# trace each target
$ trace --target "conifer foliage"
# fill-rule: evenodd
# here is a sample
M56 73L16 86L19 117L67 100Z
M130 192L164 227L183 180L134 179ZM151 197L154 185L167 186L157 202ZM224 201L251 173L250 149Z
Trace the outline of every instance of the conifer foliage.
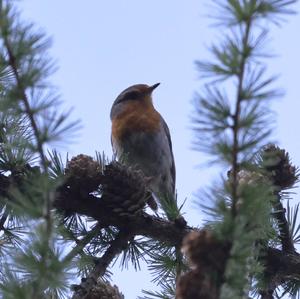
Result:
M79 128L79 121L69 121L69 111L62 112L56 89L49 83L49 76L56 69L48 54L50 39L34 25L23 22L14 2L9 0L0 0L0 264L0 299L17 299L69 298L78 299L121 299L125 296L109 282L112 263L119 258L121 268L132 266L139 271L141 261L146 262L156 284L160 287L160 291L143 290L142 299L203 299L274 298L299 296L300 284L300 257L296 249L300 239L300 226L297 218L300 204L289 204L290 189L298 182L298 168L293 165L287 152L268 142L271 116L268 105L271 99L282 94L274 86L275 77L267 75L265 45L269 35L268 29L273 24L278 25L285 15L293 13L294 0L213 0L213 20L225 33L211 48L213 60L197 62L204 86L195 99L195 114L196 148L212 155L212 161L226 166L229 171L218 184L202 193L198 200L205 196L207 221L202 228L193 228L188 225L176 203L154 212L148 208L157 209L156 203L146 186L149 179L141 172L106 158L104 154L96 153L95 157L80 154L65 162L57 151L52 149L56 142L73 136Z

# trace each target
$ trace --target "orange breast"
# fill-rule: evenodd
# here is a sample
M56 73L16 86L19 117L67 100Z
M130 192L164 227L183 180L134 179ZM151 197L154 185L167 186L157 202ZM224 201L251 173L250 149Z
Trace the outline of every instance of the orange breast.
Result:
M134 132L154 132L160 129L160 116L158 112L154 109L153 105L147 104L141 101L137 101L135 102L128 102L128 104L124 106L124 110L112 119L112 135L114 139L119 140L124 138Z

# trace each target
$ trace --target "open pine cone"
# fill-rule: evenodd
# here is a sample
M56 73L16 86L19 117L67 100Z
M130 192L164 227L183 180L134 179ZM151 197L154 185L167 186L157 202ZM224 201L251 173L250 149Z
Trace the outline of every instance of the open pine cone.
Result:
M296 183L299 177L298 171L296 167L292 164L290 160L289 155L285 150L278 147L273 144L266 146L262 154L262 158L263 166L267 172L274 185L280 187L280 189L290 188Z
M91 288L90 288L88 280L83 280L83 285L73 285L72 287L74 291L73 299L124 299L124 295L120 292L117 286L113 286L108 282L106 282L102 280L98 280L96 285Z
M69 161L68 161L65 169L65 173L67 177L67 184L73 189L79 189L84 191L88 193L97 190L98 187L101 181L102 173L102 166L96 161L94 161L92 157L85 155L81 154L74 157Z
M224 271L230 248L230 244L219 241L213 234L211 231L204 229L200 231L194 231L190 233L184 238L182 248L183 253L187 256L191 269L191 270L180 277L177 284L176 293L176 298L181 299L216 299L219 297L218 292L223 279Z
M106 206L110 207L113 212L121 216L133 216L137 213L140 213L145 206L149 196L149 194L146 188L145 179L141 171L138 171L131 168L123 165L117 162L113 162L106 166L104 172L101 185L102 199L105 203Z
M97 191L97 193L104 206L113 213L123 217L130 217L142 212L147 202L153 209L157 208L156 204L147 188L147 180L141 171L137 170L114 161L107 165L101 165L91 157L86 155L81 154L74 157L67 163L65 170L66 178L66 185L72 193L80 192L84 200L84 195Z

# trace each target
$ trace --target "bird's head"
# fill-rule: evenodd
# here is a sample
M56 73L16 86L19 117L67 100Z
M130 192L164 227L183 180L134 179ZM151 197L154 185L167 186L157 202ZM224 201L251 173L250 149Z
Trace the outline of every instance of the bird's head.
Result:
M137 102L137 101L147 105L152 105L152 93L160 84L161 83L157 83L155 84L150 86L145 84L139 84L133 85L127 88L121 92L115 100L112 106L111 114L111 118L114 114L117 114L119 109L122 105L134 101L132 102Z

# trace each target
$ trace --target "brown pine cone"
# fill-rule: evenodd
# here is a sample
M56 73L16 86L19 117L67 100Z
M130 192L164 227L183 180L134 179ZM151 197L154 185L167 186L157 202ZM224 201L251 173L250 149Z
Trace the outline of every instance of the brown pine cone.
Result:
M145 179L142 172L126 166L125 166L115 161L105 167L104 173L101 186L102 199L107 207L108 207L115 213L123 217L133 216L142 211L149 197L149 194L146 188Z
M266 146L262 154L262 158L263 166L267 172L274 185L279 187L280 189L284 189L292 187L297 181L299 177L298 169L293 165L290 160L289 155L285 150L278 147L273 144Z
M120 293L117 286L113 286L108 282L98 281L96 286L93 288L92 289L89 294L86 295L85 299L124 299L124 298L123 294Z
M193 231L186 236L183 241L182 250L187 256L192 270L181 276L178 281L176 291L176 299L215 299L219 297L220 286L222 285L225 266L228 257L231 244L218 241L211 231L204 229L200 231Z
M176 292L176 299L218 299L218 292L216 287L209 278L204 275L198 270L193 270L188 272L180 277L177 283Z
M112 286L109 282L105 282L101 280L98 280L96 285L91 288L89 286L87 281L86 286L84 282L84 286L80 285L73 285L72 288L74 292L72 299L124 299L124 295L120 292L117 286Z
M230 247L229 243L226 244L216 239L210 231L204 229L200 231L194 231L190 233L184 238L182 248L183 253L187 255L191 268L195 268L202 269L202 271L213 271L218 272L222 277L224 270L225 264L228 257Z
M96 161L94 161L92 157L85 155L81 154L74 157L69 161L68 161L65 169L65 173L67 177L67 183L71 189L78 190L82 190L88 193L97 190L98 187L101 181L102 173L102 166Z

